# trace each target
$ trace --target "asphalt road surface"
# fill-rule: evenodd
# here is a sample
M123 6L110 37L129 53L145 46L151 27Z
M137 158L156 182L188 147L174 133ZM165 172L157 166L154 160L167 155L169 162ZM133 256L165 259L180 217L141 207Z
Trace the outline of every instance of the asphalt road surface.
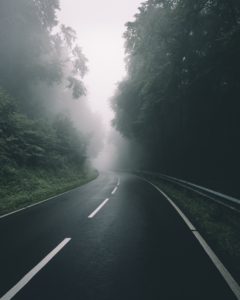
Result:
M143 300L191 300L232 300L236 299L232 292L212 262L177 212L161 194L150 184L133 175L112 173L103 173L94 181L44 203L0 219L0 235L1 239L0 256L0 299L49 300L61 299L96 300Z

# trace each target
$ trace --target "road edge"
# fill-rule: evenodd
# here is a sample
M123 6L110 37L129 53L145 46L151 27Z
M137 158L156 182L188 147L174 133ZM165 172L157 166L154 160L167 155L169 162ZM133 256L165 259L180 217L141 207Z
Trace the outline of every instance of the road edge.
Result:
M9 216L16 214L20 212L28 209L42 204L49 201L66 194L79 188L89 183L98 178L99 174L97 176L92 179L88 180L90 181L85 182L74 188L68 190L64 192L53 196L44 200L42 200L38 202L31 204L21 208L5 214L1 215L0 216L0 220Z
M240 300L240 287L236 281L231 274L223 264L214 252L201 235L189 219L173 201L172 199L157 186L155 184L148 180L143 177L137 176L137 177L151 185L163 195L178 213L183 220L194 236L198 241L212 262L220 273L231 290L238 300Z

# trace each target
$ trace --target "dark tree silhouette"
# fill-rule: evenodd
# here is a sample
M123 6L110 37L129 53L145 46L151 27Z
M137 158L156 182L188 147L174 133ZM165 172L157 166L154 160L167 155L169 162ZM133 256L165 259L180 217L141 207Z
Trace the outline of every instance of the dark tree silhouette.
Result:
M112 101L116 114L113 124L120 132L131 140L137 141L144 149L141 168L155 169L180 176L204 178L226 178L226 174L236 178L240 164L239 154L240 150L240 120L239 116L240 112L240 2L236 0L227 1L221 0L149 0L142 4L134 22L126 23L127 31L125 32L126 60L128 75L119 85L118 90Z

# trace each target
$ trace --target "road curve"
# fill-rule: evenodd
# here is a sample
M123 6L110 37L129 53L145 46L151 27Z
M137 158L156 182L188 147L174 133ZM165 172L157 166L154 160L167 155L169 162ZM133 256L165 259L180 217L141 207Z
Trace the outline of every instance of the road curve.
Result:
M170 300L232 300L236 299L228 286L200 245L182 219L167 200L151 185L134 175L111 173L103 173L94 181L44 203L1 219L0 224L1 247L0 248L0 299L49 300L47 299L120 300L153 300L157 299Z

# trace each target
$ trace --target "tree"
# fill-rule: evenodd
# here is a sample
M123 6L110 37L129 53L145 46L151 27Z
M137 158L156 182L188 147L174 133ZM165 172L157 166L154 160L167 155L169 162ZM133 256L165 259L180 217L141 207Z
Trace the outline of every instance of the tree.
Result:
M0 4L0 42L1 46L0 51L0 85L22 100L28 101L29 95L28 91L31 86L37 82L45 82L49 85L63 83L72 89L74 97L78 98L86 93L82 79L87 70L85 57L76 43L75 31L69 27L63 25L53 34L53 30L58 24L56 14L59 7L59 0L2 0Z
M240 5L239 1L207 0L149 0L142 4L134 22L126 23L127 29L125 33L126 62L128 74L124 81L119 84L118 90L113 100L113 108L117 114L113 123L115 127L127 137L141 144L144 150L143 159L145 168L153 168L182 176L196 176L203 177L207 169L209 176L218 176L227 170L237 170L240 162L237 154L240 149L238 128L240 124L237 116L240 112L240 105L237 99L240 91L240 57L239 53L240 45Z

